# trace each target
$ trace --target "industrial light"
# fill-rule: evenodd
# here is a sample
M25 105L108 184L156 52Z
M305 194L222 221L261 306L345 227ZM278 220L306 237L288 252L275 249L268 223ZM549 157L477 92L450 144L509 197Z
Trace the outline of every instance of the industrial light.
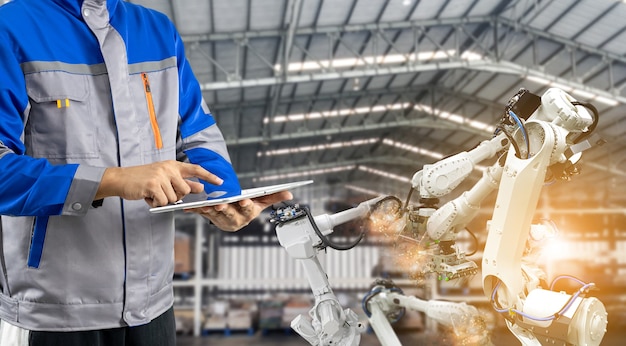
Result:
M369 107L347 108L345 109L306 113L301 113L286 115L277 115L272 120L273 123L278 123L309 120L364 114L382 112L393 110L403 110L412 107L417 111L427 113L436 117L464 125L468 125L477 129L492 133L495 129L494 126L456 114L445 111L423 104L399 103L394 104L378 105ZM269 118L265 117L263 121L265 124L269 123Z
M384 193L380 193L376 191L364 188L349 184L345 185L344 187L347 189L355 191L361 193L368 194L374 196L378 196L385 195Z
M346 116L357 114L363 114L403 109L410 107L411 103L398 103L396 104L380 105L369 107L363 107L334 110L318 112L302 113L287 115L278 115L273 118L273 123L278 123L295 121L299 121ZM264 123L268 123L270 118L264 118Z
M456 50L449 50L443 51L429 51L417 53L403 54L391 54L375 56L370 56L355 58L341 58L329 60L306 61L300 62L292 62L287 65L287 71L292 72L298 72L316 70L331 68L335 69L340 68L349 68L366 65L380 65L397 64L418 61L435 60L446 59L456 54ZM276 71L281 71L281 65L277 63L274 67Z
M253 179L254 182L259 181L265 181L286 179L290 179L300 177L309 176L320 175L339 172L353 169L356 167L353 165L349 165L345 166L341 166L330 168L313 170L309 170L301 172L296 172L286 173L282 174L268 175L258 178Z
M316 151L328 150L333 149L339 149L347 147L358 146L362 145L373 144L380 140L377 138L370 138L368 139L360 139L349 141L327 143L315 145L295 147L280 149L273 150L269 150L262 152L257 152L257 156L272 156L283 155L307 152Z
M530 81L545 85L547 87L553 87L558 88L564 90L564 91L583 98L589 101L596 101L611 106L616 106L620 103L618 101L604 96L598 95L590 91L570 86L550 80L545 78L534 76L526 76L526 79L530 80Z
M388 179L391 179L399 181L405 183L411 183L411 179L404 176L397 175L389 172L376 169L365 166L359 166L359 168L358 169L363 171L384 177Z
M422 155L428 156L434 158L438 160L443 158L444 156L443 154L425 149L389 139L384 139L383 144L391 146L416 153Z
M344 148L345 147L372 144L378 142L378 138L357 140L309 146L296 147L258 152L256 156L272 156L323 150ZM296 172L266 176L259 178L254 178L253 181L262 181L288 179L306 176L321 175L354 169L356 165L349 165L338 167L314 170L303 172ZM444 154L389 139L383 139L382 144L391 146L429 157L439 160L443 158ZM389 179L393 179L402 182L411 182L410 178L375 169L365 166L359 166L359 170L382 176ZM473 169L484 171L487 167L476 164Z
M468 125L477 129L482 130L493 133L495 130L495 126L485 123L456 114L430 107L430 106L422 104L417 104L414 108L419 111L421 111L438 117L442 119L448 120L459 124Z

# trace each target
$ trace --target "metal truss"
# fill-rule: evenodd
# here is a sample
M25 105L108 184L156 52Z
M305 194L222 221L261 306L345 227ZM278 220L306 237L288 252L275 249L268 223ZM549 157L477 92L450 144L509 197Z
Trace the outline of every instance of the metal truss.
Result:
M218 80L200 85L204 91L265 86L279 86L285 84L369 77L439 70L463 69L537 77L626 103L626 98L619 94L626 86L626 80L615 80L613 70L617 66L626 67L626 57L581 44L575 41L544 32L506 18L485 16L479 17L385 23L304 28L297 29L291 24L283 30L256 31L183 37L193 50L203 51L203 42L230 42L236 47L237 55L236 69L230 71L211 58L207 52L201 53L208 59L215 70L222 73ZM334 53L336 46L341 46L356 59L365 61L363 53L344 38L345 33L368 32L373 47L379 47L380 54L388 53L409 55L419 53L421 44L425 42L443 52L455 51L445 59L427 62L413 61L396 65L384 65L373 62L347 69L335 69L323 65L323 59L296 42L295 37L303 37L325 35L328 39L329 51ZM508 60L505 52L511 43L506 37L512 33L526 37L522 41L534 52L539 52L541 43L546 40L562 45L571 56L571 73L567 76L550 75L545 69L557 56L541 61L538 54L533 54L532 66L524 66ZM244 78L245 67L240 61L245 54L253 54L267 67L269 77L259 78ZM275 38L281 41L278 54L264 56L249 43L256 38ZM316 62L321 68L311 72L288 73L288 62L293 61L296 53L306 57L306 61ZM413 46L409 49L397 47L393 37L398 30L409 30L414 36ZM602 89L585 85L584 81L603 71L608 71L610 88ZM577 66L577 56L594 57L598 64L582 72ZM431 28L449 28L451 38L441 42L432 35ZM461 55L467 49L484 57L478 60L465 60ZM490 26L476 37L472 29L481 24ZM297 22L297 18L290 18L289 23Z

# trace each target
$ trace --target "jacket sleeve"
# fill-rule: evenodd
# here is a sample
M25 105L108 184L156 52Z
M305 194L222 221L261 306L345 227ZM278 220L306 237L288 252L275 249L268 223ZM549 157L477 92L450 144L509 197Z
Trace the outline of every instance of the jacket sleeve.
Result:
M236 174L231 163L223 136L203 99L200 87L185 56L183 44L180 36L176 33L176 46L179 80L179 114L181 119L178 149L178 160L185 160L200 165L212 173L220 177L224 182L220 187L204 182L205 190L209 198L226 197L240 194L241 188Z
M0 215L31 216L57 215L61 214L74 215L81 215L85 213L94 197L104 169L89 167L80 167L76 164L52 165L45 159L26 156L26 148L23 141L25 124L29 108L29 104L24 77L16 54L13 50L14 45L4 33L0 33L0 96Z

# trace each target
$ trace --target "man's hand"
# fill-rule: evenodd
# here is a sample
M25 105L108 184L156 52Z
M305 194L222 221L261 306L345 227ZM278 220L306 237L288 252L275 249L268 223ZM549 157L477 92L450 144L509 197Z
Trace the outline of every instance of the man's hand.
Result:
M124 199L133 200L143 199L152 207L156 207L174 203L190 193L199 193L204 191L204 184L192 181L185 178L195 177L215 185L221 185L223 180L198 165L169 160L150 164L130 167L112 167L106 169L95 197L95 200L111 196L118 196Z
M212 206L189 209L186 209L185 212L190 212L199 214L208 219L215 225L222 230L227 231L236 231L247 225L261 213L261 211L273 204L286 200L289 200L293 198L292 194L288 191L280 192L252 199L247 199L237 202L229 204L223 204Z

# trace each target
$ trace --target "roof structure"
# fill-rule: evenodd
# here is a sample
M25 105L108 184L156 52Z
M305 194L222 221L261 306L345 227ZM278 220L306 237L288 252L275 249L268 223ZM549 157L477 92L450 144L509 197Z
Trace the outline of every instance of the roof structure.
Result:
M595 132L607 143L584 152L580 174L571 181L544 189L552 205L566 205L570 208L626 210L626 23L626 2L614 0L443 0L437 1L415 0L135 0L131 1L161 11L173 21L183 37L189 59L209 105L229 145L232 160L244 187L250 187L313 178L315 187L346 201L368 198L377 194L392 194L404 199L410 187L410 178L426 164L474 147L481 141L491 138L508 100L522 87L540 95L550 87L560 87L581 101L591 102L599 111L599 122ZM482 173L476 169L468 184L479 179Z

